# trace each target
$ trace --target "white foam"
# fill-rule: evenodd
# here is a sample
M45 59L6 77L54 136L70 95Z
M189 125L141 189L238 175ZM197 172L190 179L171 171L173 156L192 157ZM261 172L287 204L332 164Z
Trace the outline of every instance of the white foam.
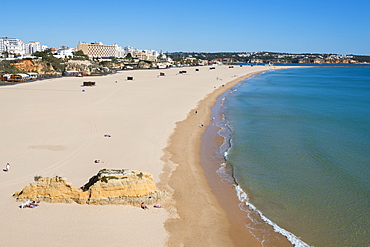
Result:
M309 245L304 242L298 237L296 236L292 233L280 227L262 214L254 205L249 202L247 194L242 190L240 186L235 184L235 189L239 200L249 207L249 208L258 213L261 218L267 223L273 227L274 231L279 233L287 238L294 246L299 247L310 247L310 245Z
M221 182L232 185L233 183L234 185L234 181L233 178L229 175L228 174L226 170L226 163L222 163L220 167L216 172L220 177Z
M226 172L226 163L222 163L219 169L215 172L219 175L222 182L230 184L234 186L238 197L241 202L239 205L239 208L248 214L254 212L258 213L261 219L273 227L274 231L279 233L287 238L294 246L299 247L311 247L301 240L301 239L290 232L280 227L276 224L263 215L254 205L250 203L247 194L243 191L239 185L235 184L236 183L233 177ZM226 121L221 123L221 128L218 133L221 136L225 138L225 142L221 145L220 150L221 154L225 148L224 154L225 160L227 160L228 152L231 147L232 143L231 134L233 129L229 125L224 114L222 114L222 121ZM223 97L220 103L220 109L222 109L226 100L226 97ZM258 239L250 230L254 229L253 226L248 226L249 231ZM251 76L244 80L246 81L252 79L255 75ZM264 239L260 240L263 247L265 241ZM254 224L259 224L256 221L251 218L251 219ZM230 94L237 91L237 89L233 89L235 90L231 90ZM239 87L241 85L243 81L239 83Z

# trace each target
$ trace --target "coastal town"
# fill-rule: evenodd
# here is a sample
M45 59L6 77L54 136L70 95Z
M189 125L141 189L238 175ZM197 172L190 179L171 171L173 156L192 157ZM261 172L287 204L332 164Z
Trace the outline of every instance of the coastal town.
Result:
M0 232L1 246L112 247L327 247L370 246L370 99L370 31L370 0L340 1L130 1L21 1L2 1L0 44L0 127L1 131L0 146Z
M95 42L91 43L83 42L79 42L75 48L68 47L63 45L57 48L47 46L38 41L23 42L21 39L15 38L4 37L0 39L0 71L1 81L10 82L28 81L33 79L66 76L99 75L114 73L119 70L148 69L190 66L199 66L215 64L236 64L240 63L255 64L288 63L307 64L363 64L370 63L370 56L308 53L302 54L295 54L272 52L216 52L212 53L208 52L165 52L153 50L147 50L137 49L127 45L123 48L117 44L106 45L101 42Z
M224 151L214 153L232 140L219 135L222 125L230 119L216 109L241 109L236 112L255 132L256 140L264 142L253 153L272 158L268 166L278 165L264 181L259 174L269 174L266 170L257 170L258 180L269 182L277 174L283 178L287 167L295 171L303 156L296 156L297 162L278 161L298 145L303 147L302 154L314 152L310 171L326 163L313 158L316 154L311 147L311 135L301 141L313 124L318 131L316 142L326 144L327 138L322 138L321 133L329 133L330 137L337 136L343 129L335 127L344 115L357 116L368 107L365 102L369 79L370 56L355 55L306 53L299 54L261 51L257 52L166 52L98 42L76 42L76 46L48 47L40 41L23 42L20 38L0 38L0 97L3 101L1 117L3 170L1 175L2 241L4 246L48 246L52 243L58 246L246 246L264 246L311 246L316 242L308 237L300 238L306 232L287 229L278 218L271 220L256 206L248 202L247 183L236 184L236 169L229 167ZM321 183L312 182L310 192L302 187L300 200L316 198L317 188L328 181L326 173ZM322 169L307 175L306 164L310 164L305 157L301 163L303 187L315 180ZM340 180L329 189L329 193L316 200L317 205L335 188L342 192ZM348 148L351 139L346 137L327 145L331 148L341 141ZM296 197L297 181L292 179L292 193L287 193L288 198ZM290 140L285 149L275 155L272 151L283 146L281 140ZM332 212L323 205L319 210L307 217L321 217L318 212ZM346 114L331 116L333 109L348 109ZM329 117L327 132L321 124L324 115ZM280 123L284 123L289 131L280 134ZM333 97L332 107L318 108L326 103ZM355 126L366 126L366 113L363 125L355 118ZM358 146L346 152L357 156ZM349 197L348 202L364 200L360 197ZM318 230L327 231L319 226L323 222L316 218ZM309 124L301 126L305 119L314 119ZM285 178L277 194L285 187ZM346 186L353 186L352 176ZM247 167L243 160L238 168ZM279 133L275 139L268 133ZM297 220L304 210L296 212ZM230 104L234 96L238 103ZM275 207L268 200L265 205ZM246 111L244 106L254 105ZM339 215L348 210L345 206Z

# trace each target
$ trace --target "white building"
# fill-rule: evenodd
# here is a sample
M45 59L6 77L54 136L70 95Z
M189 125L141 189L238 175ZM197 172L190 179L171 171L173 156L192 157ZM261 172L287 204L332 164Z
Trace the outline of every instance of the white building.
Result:
M72 57L75 55L72 53L76 51L76 48L70 48L66 46L63 46L59 47L59 48L54 56L58 58L65 58Z
M158 58L157 57L161 54L157 51L155 50L145 50L142 52L144 52L148 55L154 57Z
M125 48L124 46L124 50L126 54L131 53L131 55L134 50L134 48L130 46L126 46Z
M0 38L0 52L7 52L9 53L22 55L25 54L25 45L22 40L13 38L3 37L5 38Z
M49 48L49 47L45 45L41 45L41 51L44 51Z
M24 43L21 39L19 39L4 37L5 38L0 38L0 53L3 52L7 52L11 54L18 55L28 55L32 54L37 51L43 51L48 48L47 46L39 44L41 43L39 42L33 41L28 44Z
M117 56L116 57L120 58L124 58L127 54L123 48L118 46L117 49Z
M32 53L38 51L40 51L41 52L46 50L47 49L49 48L45 45L43 45L38 41L30 41L30 43L29 43L34 49Z
M35 44L31 43L27 44L25 44L25 53L28 54L32 54L36 52L37 50L37 48Z

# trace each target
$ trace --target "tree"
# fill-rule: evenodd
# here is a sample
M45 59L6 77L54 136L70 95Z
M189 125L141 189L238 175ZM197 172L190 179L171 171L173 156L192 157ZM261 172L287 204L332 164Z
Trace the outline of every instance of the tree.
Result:
M82 50L81 50L77 50L79 51L74 52L74 58L77 59L88 60L89 58L87 54L86 56Z
M53 56L51 48L50 48L43 51L37 51L32 55L43 58L42 59L42 61L46 62L47 65L51 65L54 69L56 71L63 71L64 67L65 66L61 63L61 59L56 58Z
M42 57L43 59L49 56L52 56L52 51L50 47L49 49L47 49L43 51L37 51L32 54L34 56L38 57Z
M3 51L2 54L3 57L7 58L8 57L10 53L6 51Z
M73 53L75 54L73 55L78 56L86 56L82 50L79 50Z

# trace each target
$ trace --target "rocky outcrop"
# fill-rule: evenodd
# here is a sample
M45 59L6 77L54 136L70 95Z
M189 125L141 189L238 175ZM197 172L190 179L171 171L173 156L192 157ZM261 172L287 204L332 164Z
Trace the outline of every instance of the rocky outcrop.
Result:
M93 65L90 61L86 60L71 60L65 63L65 70L70 71L84 71L90 74L91 70L91 69Z
M35 182L25 187L22 191L16 192L13 196L19 201L31 200L48 202L53 203L70 203L75 202L81 204L93 204L97 205L112 204L118 204L140 206L142 201L149 205L158 204L165 194L157 190L152 175L146 172L122 169L123 170L111 170L103 169L96 175L90 178L89 182L80 188L75 188L62 177L42 178L35 179Z
M359 63L355 60L349 59L323 59L315 58L317 59L304 58L306 59L301 59L297 62L300 63L307 63L324 64L354 64Z
M19 70L22 71L31 72L35 72L39 74L56 74L56 72L50 64L45 63L41 61L35 60L23 60L10 64Z
M263 63L265 62L261 59L253 59L249 62L254 63Z
M27 186L21 191L14 194L15 197L19 200L24 200L28 199L37 201L56 202L70 203L75 201L79 201L83 194L81 190L74 187L63 178L61 177L54 177L50 178L40 178L33 183Z
M138 66L137 64L137 68L142 69L149 69L153 67L153 63L149 61L139 61Z

